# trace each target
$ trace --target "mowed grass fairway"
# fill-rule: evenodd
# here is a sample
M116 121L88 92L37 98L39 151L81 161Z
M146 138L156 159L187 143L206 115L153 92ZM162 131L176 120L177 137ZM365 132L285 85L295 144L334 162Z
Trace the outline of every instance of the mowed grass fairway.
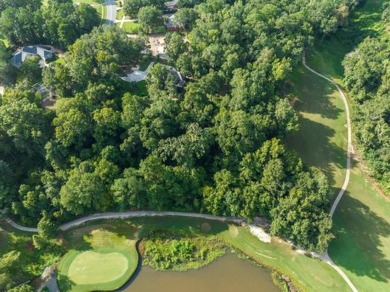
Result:
M330 257L347 275L359 291L389 291L390 273L390 199L380 194L367 177L362 171L359 163L355 159L351 172L349 186L334 215L333 233L337 236L331 243L328 250ZM343 182L346 168L346 120L344 107L335 88L322 79L302 68L296 71L292 79L298 100L294 106L300 114L300 131L286 141L289 148L295 150L307 165L320 167L327 175L336 195ZM353 49L351 42L341 31L336 36L321 43L307 56L307 64L321 73L328 75L342 86L343 70L341 63L345 55ZM380 35L381 31L379 24L381 6L384 1L369 0L355 14L355 18L351 23L355 31L360 30L366 35ZM353 102L349 99L353 116Z
M91 231L87 236L83 236L78 248L70 250L63 258L60 263L58 270L58 276L60 288L64 291L74 291L113 290L120 288L124 284L125 284L135 271L138 264L138 254L135 245L136 241L103 229L100 229Z

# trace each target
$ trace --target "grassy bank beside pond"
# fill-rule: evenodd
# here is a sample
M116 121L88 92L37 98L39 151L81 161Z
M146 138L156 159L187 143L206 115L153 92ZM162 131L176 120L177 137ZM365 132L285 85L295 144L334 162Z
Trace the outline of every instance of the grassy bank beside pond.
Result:
M121 234L127 233L132 239L146 238L156 232L167 232L192 243L196 242L197 238L202 238L202 240L212 240L216 238L224 241L224 245L235 248L248 256L263 266L276 270L283 274L287 275L297 287L304 291L349 291L348 286L338 274L329 266L325 263L313 258L299 254L293 250L290 245L283 242L277 238L273 238L271 244L261 242L260 240L250 233L246 227L231 225L219 222L193 218L177 217L165 217L149 218L136 218L129 220L118 220L100 221L92 222L84 227L77 228L73 232L86 232L84 231L103 227Z
M178 238L183 238L190 243L196 245L202 241L215 241L219 245L222 240L224 246L239 250L263 266L276 270L288 276L297 287L304 291L348 291L348 287L340 276L328 265L316 259L296 253L290 246L274 237L271 244L264 243L250 233L246 227L231 225L219 222L193 218L177 217L150 217L148 218L136 218L129 220L105 220L95 221L68 231L62 234L63 254L70 250L89 250L94 248L89 239L94 232L101 230L112 233L116 236L131 241L146 238L156 232L168 232ZM1 241L8 249L25 250L25 246L18 247L5 241L3 235ZM35 259L29 257L23 264L30 265ZM31 246L31 235L26 235L26 240ZM37 253L32 246L31 254ZM41 253L49 255L49 250Z

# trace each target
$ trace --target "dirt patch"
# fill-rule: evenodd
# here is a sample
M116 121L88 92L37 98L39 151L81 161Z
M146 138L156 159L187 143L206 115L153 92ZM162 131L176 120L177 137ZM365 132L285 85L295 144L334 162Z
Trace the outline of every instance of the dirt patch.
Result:
M150 49L152 53L153 56L163 55L164 54L165 46L165 35L150 35L149 37L149 41Z

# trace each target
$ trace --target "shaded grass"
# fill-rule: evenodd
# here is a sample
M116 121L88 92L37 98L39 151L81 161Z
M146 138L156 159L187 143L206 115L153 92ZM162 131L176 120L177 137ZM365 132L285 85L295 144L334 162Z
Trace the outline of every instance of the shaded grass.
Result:
M390 201L379 194L369 182L355 161L352 170L349 186L335 213L333 231L337 237L331 242L328 250L331 257L336 264L342 268L359 291L387 291L390 278ZM325 153L332 149L336 143L340 149L345 149L345 131L345 122L344 113L333 117L326 114L329 110L324 105L322 100L328 97L330 102L333 98L328 92L312 84L316 79L323 80L306 71L298 74L294 81L300 100L304 100L303 104L297 103L296 108L301 115L301 129L295 138L304 139L305 143L292 142L288 144L300 154L304 161L310 165L320 166L329 175L334 177L330 180L335 187L339 187L345 169L343 160L333 155L328 157L329 164L321 162L323 158L315 156L309 146L321 153ZM381 36L384 32L384 26L380 21L380 7L384 1L368 0L364 6L355 12L350 28L338 33L334 37L319 43L307 58L308 64L321 73L328 75L342 84L343 70L341 63L347 53L353 50L355 45L368 36ZM335 140L322 138L318 135L314 134L322 129L321 135L339 137ZM308 113L321 113L311 115L310 123L302 119L308 116ZM322 112L329 116L331 121L323 120ZM335 89L333 94L337 95Z
M327 76L331 76L340 83L342 84L343 72L342 62L346 54L350 53L365 37L379 37L385 34L386 27L381 21L382 8L385 0L369 0L363 1L364 5L353 11L350 20L350 25L346 28L342 29L332 36L317 43L311 54L307 56L307 62Z
M331 243L329 247L329 253L336 264L342 267L351 280L360 291L384 291L388 290L388 282L390 278L390 205L389 201L375 192L370 183L364 180L364 176L357 164L353 170L347 196L342 200L334 218L334 229L336 237Z
M333 196L337 195L338 188L342 186L346 172L346 165L347 129L345 125L346 118L343 105L338 93L330 83L308 72L301 66L294 71L291 78L293 86L295 100L294 107L297 111L299 116L299 123L300 127L299 131L289 136L286 140L286 144L289 149L297 152L306 164L320 168L326 175L333 189Z
M160 25L162 26L159 26L153 29L152 34L165 34L167 31L165 26L164 25Z

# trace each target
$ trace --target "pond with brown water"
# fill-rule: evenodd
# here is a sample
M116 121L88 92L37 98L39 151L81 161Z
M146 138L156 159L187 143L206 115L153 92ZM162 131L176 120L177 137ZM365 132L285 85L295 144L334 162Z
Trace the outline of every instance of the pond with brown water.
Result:
M142 267L139 273L128 287L123 291L130 292L152 292L156 291L183 292L230 292L243 291L241 292L254 291L275 292L279 290L273 283L269 272L261 268L256 266L249 261L241 258L234 254L227 254L209 265L198 270L191 270L186 272L164 271L156 271L147 266Z

